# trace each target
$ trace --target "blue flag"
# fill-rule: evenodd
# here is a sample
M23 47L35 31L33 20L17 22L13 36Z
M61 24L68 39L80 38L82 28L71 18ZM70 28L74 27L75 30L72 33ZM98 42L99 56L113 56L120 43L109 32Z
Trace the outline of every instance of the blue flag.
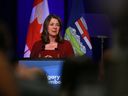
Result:
M92 47L90 37L88 30L88 24L86 23L86 19L84 17L85 9L83 3L85 2L82 0L75 0L70 3L72 3L70 7L71 7L70 13L69 17L66 31L65 36L64 34L65 39L70 41L73 47L75 55L77 56L86 55L89 57L93 56L92 55Z

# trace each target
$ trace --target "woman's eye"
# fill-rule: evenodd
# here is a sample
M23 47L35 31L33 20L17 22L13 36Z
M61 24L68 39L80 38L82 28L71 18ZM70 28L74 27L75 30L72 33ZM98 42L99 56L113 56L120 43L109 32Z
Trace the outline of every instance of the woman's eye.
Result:
M55 24L52 23L48 25L52 26Z
M60 26L61 25L57 23L56 26Z

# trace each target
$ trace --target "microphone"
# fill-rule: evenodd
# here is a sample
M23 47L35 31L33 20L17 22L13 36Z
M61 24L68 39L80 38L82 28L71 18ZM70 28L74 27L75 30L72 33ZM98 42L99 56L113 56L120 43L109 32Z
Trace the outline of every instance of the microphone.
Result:
M43 51L45 49L45 45L43 43L41 50Z
M58 48L55 48L55 50L58 50Z

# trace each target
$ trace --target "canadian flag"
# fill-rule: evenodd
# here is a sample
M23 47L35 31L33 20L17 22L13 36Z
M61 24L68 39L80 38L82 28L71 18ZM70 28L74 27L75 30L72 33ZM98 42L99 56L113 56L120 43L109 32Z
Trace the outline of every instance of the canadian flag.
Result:
M30 20L27 34L26 43L25 47L24 56L25 58L29 58L30 56L30 55L32 48L33 45L36 41L41 39L40 36L41 38L41 33L43 29L43 23L45 19L49 14L48 1L46 0L34 0L33 7Z

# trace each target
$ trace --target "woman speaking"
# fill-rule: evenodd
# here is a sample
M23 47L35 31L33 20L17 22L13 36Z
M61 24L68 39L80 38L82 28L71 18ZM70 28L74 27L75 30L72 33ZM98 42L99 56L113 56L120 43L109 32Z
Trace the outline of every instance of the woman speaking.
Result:
M43 31L41 35L41 40L40 40L36 42L35 43L32 48L31 55L30 53L30 58L34 59L35 58L64 58L74 56L73 48L72 47L69 41L63 39L60 33L62 28L62 24L61 20L58 16L51 14L45 19L43 26Z

